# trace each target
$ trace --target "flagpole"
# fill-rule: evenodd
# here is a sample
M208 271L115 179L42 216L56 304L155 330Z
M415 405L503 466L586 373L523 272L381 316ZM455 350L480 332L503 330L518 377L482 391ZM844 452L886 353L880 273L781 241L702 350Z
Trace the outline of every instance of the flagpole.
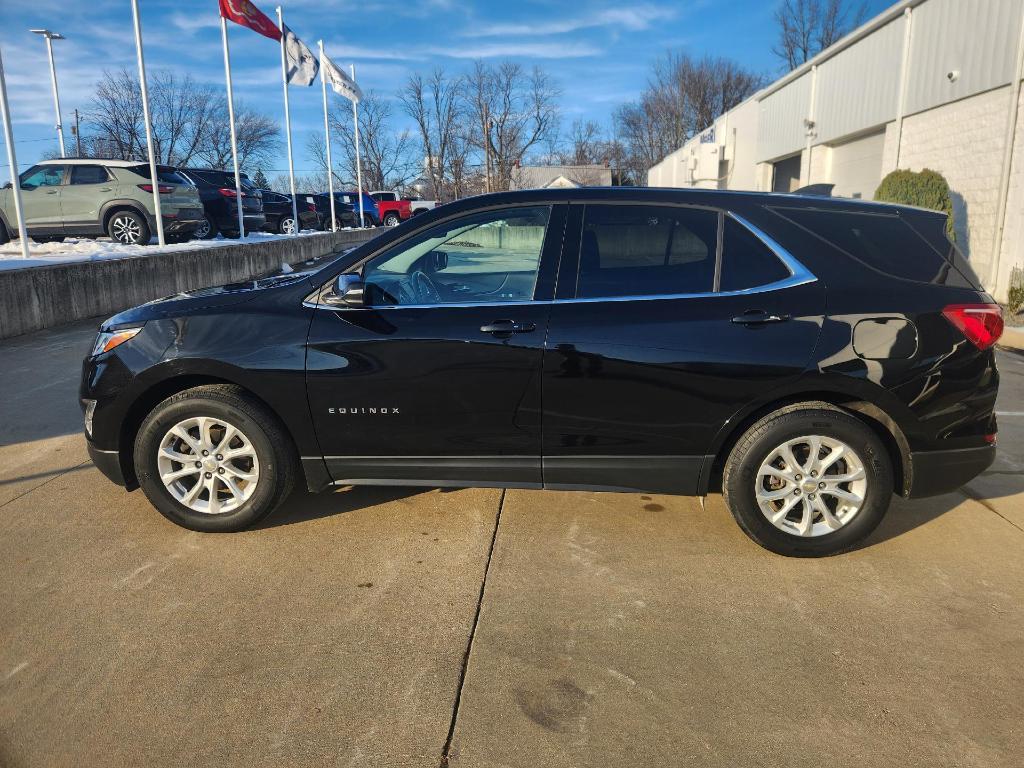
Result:
M331 231L336 231L335 201L333 183L333 170L331 154L331 142L328 111L327 85L322 62L324 58L324 48L322 40L318 41L321 65L320 76L322 85L326 148L326 156L328 175L328 184L330 201Z
M240 238L245 238L244 221L242 201L242 196L238 158L233 102L233 95L227 25L225 17L221 16L221 27L223 44L230 131L231 145L234 168L237 213Z
M29 259L28 239L22 206L20 180L16 158L15 147L2 58L2 53L0 53L0 112L3 121L8 161L10 167L12 191L22 254L24 259Z
M290 114L287 71L286 58L286 37L281 5L276 7L281 37L280 43L281 53L281 63L284 99L287 152L293 216L293 236L297 236L299 232L299 223L297 208L293 160Z
M360 217L359 225L362 229L365 225L363 194L361 175L360 146L358 117L357 102L352 100L353 112L355 141L357 172L357 181ZM350 67L353 82L355 82L355 74L354 63Z
M132 6L142 102L152 191L154 203L155 217L158 242L160 246L166 245L165 235L163 225L159 181L155 156L149 107L148 91L142 44L142 36L138 0L132 0Z

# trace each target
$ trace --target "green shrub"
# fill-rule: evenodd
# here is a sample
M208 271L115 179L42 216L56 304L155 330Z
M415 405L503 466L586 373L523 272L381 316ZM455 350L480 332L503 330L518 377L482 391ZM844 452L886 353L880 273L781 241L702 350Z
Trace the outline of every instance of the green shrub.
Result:
M940 173L929 169L924 169L919 172L901 169L891 172L882 180L874 196L874 200L916 206L945 213L947 217L946 232L951 239L955 239L953 227L952 202L948 183Z
M1009 319L1014 318L1024 307L1024 272L1018 267L1014 267L1011 272L1010 283L1008 291L1008 297L1006 305L1008 312Z

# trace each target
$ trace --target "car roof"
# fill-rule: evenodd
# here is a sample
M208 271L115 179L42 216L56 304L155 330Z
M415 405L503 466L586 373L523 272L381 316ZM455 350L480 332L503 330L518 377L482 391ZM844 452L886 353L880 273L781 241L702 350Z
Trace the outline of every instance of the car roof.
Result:
M107 159L103 158L56 158L41 161L36 165L98 165L127 168L147 164L147 161L137 160ZM167 168L171 166L158 165L158 167Z
M795 194L790 193L658 187L622 187L544 188L491 193L461 199L445 205L472 208L513 203L544 202L636 202L685 204L727 208L743 205L768 206L788 205L798 207L882 213L894 213L903 209L945 215L938 212L907 205L857 199Z

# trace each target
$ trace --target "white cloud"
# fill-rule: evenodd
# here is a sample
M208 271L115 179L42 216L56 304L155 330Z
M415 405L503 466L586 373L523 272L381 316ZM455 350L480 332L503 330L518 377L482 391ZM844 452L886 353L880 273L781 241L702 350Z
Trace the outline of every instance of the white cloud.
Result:
M647 29L655 23L676 16L676 9L648 4L642 4L624 8L611 8L588 14L581 13L577 17L530 24L522 23L491 24L465 30L463 34L468 37L484 37L514 35L553 35L600 27L611 27L618 30L639 31Z
M506 42L483 43L475 45L461 45L429 48L426 52L435 56L443 56L462 59L478 59L502 57L529 57L543 59L559 59L588 57L600 55L603 51L595 46L582 43L544 43L510 41Z

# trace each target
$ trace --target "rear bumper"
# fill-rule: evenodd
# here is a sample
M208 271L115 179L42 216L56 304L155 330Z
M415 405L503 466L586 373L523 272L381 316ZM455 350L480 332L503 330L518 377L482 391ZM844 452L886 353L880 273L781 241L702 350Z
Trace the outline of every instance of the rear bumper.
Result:
M95 447L91 441L87 440L87 447L90 458L95 466L109 479L116 484L124 487L128 486L121 466L119 452L115 450L102 450Z
M994 460L996 451L995 444L976 448L940 451L914 452L910 454L911 478L910 486L906 494L907 498L917 498L937 495L956 490L977 476L991 465Z

